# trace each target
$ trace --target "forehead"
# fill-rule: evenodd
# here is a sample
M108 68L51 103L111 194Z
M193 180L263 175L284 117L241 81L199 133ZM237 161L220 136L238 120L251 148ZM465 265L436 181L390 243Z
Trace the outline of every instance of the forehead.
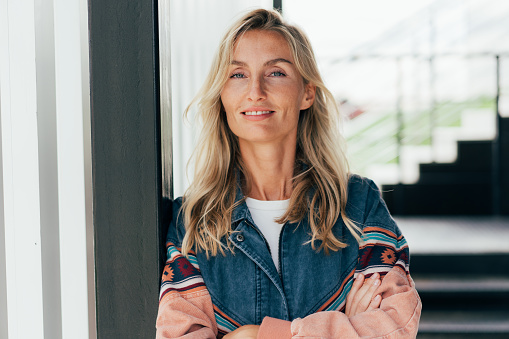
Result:
M293 62L293 56L286 40L280 33L274 31L262 30L251 30L242 34L235 44L233 52L233 59L237 61L246 61L242 59L258 59L261 61L265 61L265 59L278 58L284 58Z

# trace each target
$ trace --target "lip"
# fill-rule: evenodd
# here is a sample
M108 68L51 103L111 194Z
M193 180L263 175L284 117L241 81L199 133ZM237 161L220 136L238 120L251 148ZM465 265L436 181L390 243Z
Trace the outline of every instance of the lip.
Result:
M251 121L258 121L266 119L272 116L275 112L275 111L271 109L266 107L257 106L255 107L249 107L240 112L240 113L243 117L244 118ZM254 115L246 115L245 112L271 112L269 113L265 113Z
M244 112L262 111L269 111L273 112L274 110L268 107L262 106L251 106L253 107L248 107L240 112L242 114L246 113Z

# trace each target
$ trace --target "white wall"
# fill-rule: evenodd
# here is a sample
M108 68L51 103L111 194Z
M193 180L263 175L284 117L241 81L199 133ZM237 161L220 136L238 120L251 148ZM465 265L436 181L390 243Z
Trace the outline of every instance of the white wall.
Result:
M0 0L0 242L0 337L9 339L42 338L95 338L95 304L93 268L93 239L91 201L91 165L89 113L87 0Z

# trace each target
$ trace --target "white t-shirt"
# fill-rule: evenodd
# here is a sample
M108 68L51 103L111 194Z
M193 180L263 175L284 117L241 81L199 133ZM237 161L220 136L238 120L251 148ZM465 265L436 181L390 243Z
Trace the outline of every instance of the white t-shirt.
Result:
M275 220L280 218L286 211L289 205L290 200L264 201L254 199L250 197L246 198L246 203L256 225L262 233L267 241L269 246L270 252L276 268L279 273L279 237L283 224L276 223Z

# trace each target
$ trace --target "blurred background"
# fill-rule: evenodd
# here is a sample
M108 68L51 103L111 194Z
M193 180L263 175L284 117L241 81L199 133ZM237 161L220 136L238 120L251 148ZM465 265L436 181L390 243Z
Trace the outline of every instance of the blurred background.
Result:
M171 59L174 197L182 195L192 177L192 167L186 166L200 128L191 111L189 122L183 121L181 114L201 86L220 38L228 25L246 11L255 7L281 7L285 19L303 28L313 44L322 76L338 102L343 119L340 127L347 140L351 171L372 178L380 186L389 209L408 240L411 252L411 270L422 298L424 307L419 338L509 338L509 128L509 2L501 0L430 0L408 1L400 0L320 1L215 1L193 0L171 2Z

